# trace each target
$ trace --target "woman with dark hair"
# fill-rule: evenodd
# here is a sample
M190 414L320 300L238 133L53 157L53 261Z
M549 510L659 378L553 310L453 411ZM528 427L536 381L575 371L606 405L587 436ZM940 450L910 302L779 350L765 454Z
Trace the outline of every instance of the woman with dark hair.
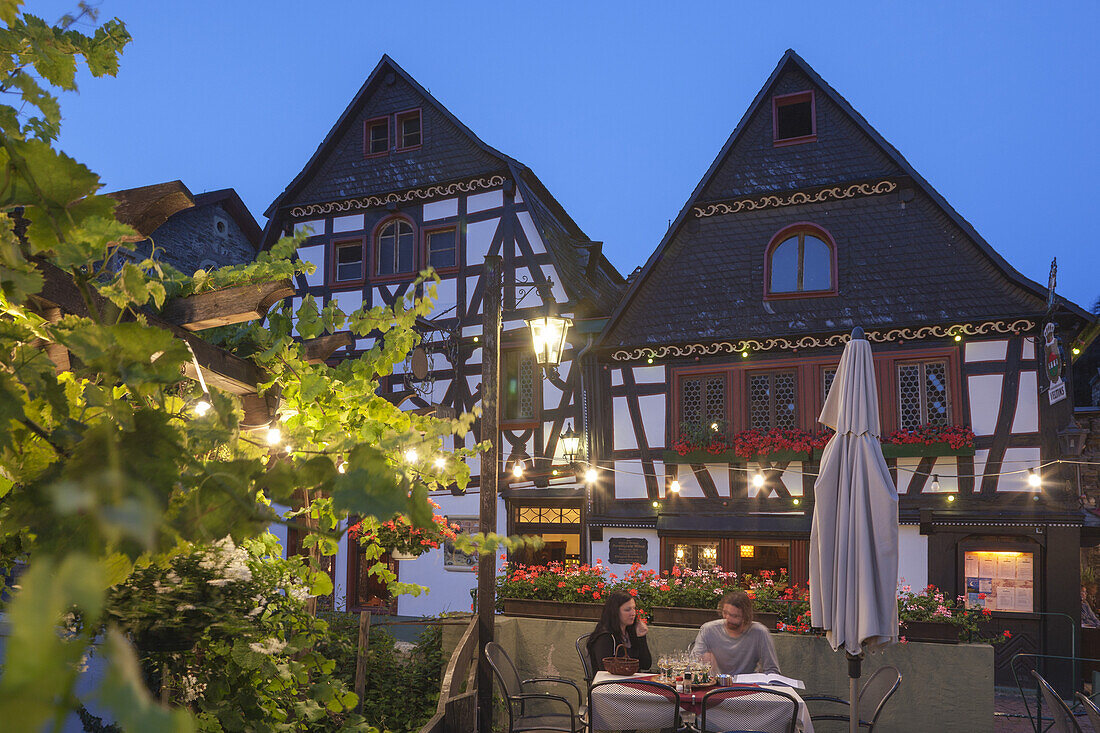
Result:
M619 645L625 645L625 656L639 660L639 669L646 669L651 666L652 660L647 641L648 628L645 622L638 616L635 599L625 592L617 591L609 595L604 605L600 620L588 640L588 651L594 671L603 671L603 658L614 656Z

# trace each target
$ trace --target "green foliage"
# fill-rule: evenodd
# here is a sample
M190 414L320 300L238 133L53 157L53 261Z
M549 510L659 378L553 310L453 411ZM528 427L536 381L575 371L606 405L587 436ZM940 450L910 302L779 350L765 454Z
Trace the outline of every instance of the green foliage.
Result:
M284 278L311 266L291 260L297 240L285 239L247 265L186 276L152 259L120 265L119 248L141 237L113 218L114 200L98 194L102 184L91 170L52 147L62 118L54 90L72 91L79 60L95 75L113 75L129 36L122 22L111 20L86 35L73 30L74 16L51 26L8 0L0 0L0 88L12 94L13 106L0 104L0 307L0 566L30 563L9 610L11 633L0 683L0 719L14 729L36 730L61 721L80 705L73 692L79 661L91 650L105 659L109 673L95 695L126 731L362 728L349 692L330 677L332 664L312 648L325 634L325 625L297 606L268 598L261 614L244 623L242 599L203 578L199 553L226 537L254 552L249 568L254 578L288 569L258 557L282 554L268 539L247 543L274 520L310 529L307 547L333 555L349 514L387 518L399 513L420 528L431 522L428 490L467 484L470 472L463 459L479 448L443 453L443 438L470 430L473 415L444 420L405 413L377 394L380 382L418 341L416 319L430 313L436 277L428 271L421 278L426 295L348 314L306 298L295 315L284 305L264 321L213 329L202 336L263 370L260 392L279 403L284 442L274 448L240 430L241 406L234 395L212 394L213 409L198 417L190 407L201 391L182 374L192 356L182 341L149 321L170 299L224 287ZM194 670L172 668L179 660L154 660L178 677L206 684L202 694L187 700L193 715L155 703L141 682L151 658L138 657L131 642L156 631L177 632L202 626ZM303 338L346 329L375 343L364 356L332 366L308 363L293 326ZM33 298L57 271L70 280L80 303L65 303L71 313L51 320ZM315 594L330 591L327 576L300 565L300 583ZM71 368L61 374L45 349L68 351ZM284 517L273 512L273 500L296 507ZM78 17L95 18L95 11L82 4ZM182 606L205 607L193 617ZM408 450L424 458L407 462Z

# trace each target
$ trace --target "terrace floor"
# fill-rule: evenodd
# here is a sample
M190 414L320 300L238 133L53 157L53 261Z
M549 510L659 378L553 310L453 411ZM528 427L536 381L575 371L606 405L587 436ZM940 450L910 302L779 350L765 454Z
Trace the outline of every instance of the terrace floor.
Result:
M995 691L994 705L995 713L1014 714L1024 717L1010 717L999 715L995 717L993 729L994 733L1034 733L1034 728L1029 718L1027 709L1017 690L1013 688L997 687ZM1084 733L1100 733L1093 728L1085 717L1081 716L1077 719ZM1028 703L1031 707L1032 714L1035 710L1034 700L1029 698ZM1051 723L1044 723L1044 729Z

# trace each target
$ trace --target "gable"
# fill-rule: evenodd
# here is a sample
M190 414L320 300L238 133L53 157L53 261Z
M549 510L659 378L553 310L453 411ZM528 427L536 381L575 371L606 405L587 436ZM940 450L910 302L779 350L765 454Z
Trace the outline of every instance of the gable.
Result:
M787 51L656 250L629 287L600 339L606 347L842 332L855 326L916 326L973 319L1008 318L1045 312L1045 289L1019 274L838 94L792 51ZM764 297L765 254L772 237L786 227L806 222L824 229L836 242L837 292L818 297L797 296L774 300ZM772 96L814 90L816 141L776 146L772 132ZM1060 298L1058 303L1078 317L1089 318L1079 307Z
M400 75L382 74L354 114L350 115L315 171L284 204L291 205L335 200L445 182L502 170L502 162L482 149ZM422 145L415 150L400 152L393 149L392 115L415 108L421 109ZM364 126L367 120L384 116L391 117L390 153L377 157L366 157L364 153Z
M710 201L747 196L766 191L784 191L873 178L900 173L901 169L840 107L795 64L789 62L762 100L743 122L741 132L736 143L709 178L699 196L699 201ZM817 142L776 146L773 141L772 97L813 90Z

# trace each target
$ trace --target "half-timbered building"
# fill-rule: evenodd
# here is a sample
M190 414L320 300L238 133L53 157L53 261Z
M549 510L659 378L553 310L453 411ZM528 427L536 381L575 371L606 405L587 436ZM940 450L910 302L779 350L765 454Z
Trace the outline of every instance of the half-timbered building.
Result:
M1002 680L1012 653L1026 649L1068 654L1071 634L1063 614L1077 622L1081 514L1073 472L1047 463L1060 457L1058 434L1070 421L1073 400L1058 369L1059 339L1069 345L1092 316L1015 271L856 110L793 51L787 51L647 262L635 273L593 350L599 380L590 395L594 450L601 471L588 514L592 554L620 569L637 560L653 568L720 566L737 571L786 570L795 582L806 583L814 480L823 437L817 420L843 346L853 327L863 326L874 350L884 433L900 432L884 449L900 494L900 577L916 589L930 583L991 609L993 620L1014 634L998 653Z
M390 304L408 293L420 271L432 266L441 279L434 311L423 325L423 350L385 381L385 395L408 409L440 413L470 411L480 401L482 265L487 254L503 259L503 302L501 426L503 469L523 463L524 478L511 481L500 502L498 532L542 535L546 542L541 559L579 560L582 555L583 489L570 472L552 475L551 462L562 457L559 436L568 428L582 429L583 416L577 408L582 372L574 366L574 353L593 340L625 283L603 254L601 244L590 240L528 167L484 143L389 57L384 56L299 174L269 207L265 247L282 235L305 230L310 235L297 254L317 267L297 283L298 298L312 294L320 305L335 301L346 314L364 305ZM407 615L469 609L476 560L451 550L433 551L413 562L391 561L401 581L428 585L432 593L391 603L379 595L357 553L342 545L333 570L337 588L336 604L352 610L380 606ZM543 313L546 306L574 319L576 336L556 373L546 374L536 366L524 320ZM462 497L446 493L433 497L452 521L476 532L479 465L472 459L473 484ZM373 345L369 339L358 339L334 358L352 356ZM482 437L477 430L447 447L470 447Z

